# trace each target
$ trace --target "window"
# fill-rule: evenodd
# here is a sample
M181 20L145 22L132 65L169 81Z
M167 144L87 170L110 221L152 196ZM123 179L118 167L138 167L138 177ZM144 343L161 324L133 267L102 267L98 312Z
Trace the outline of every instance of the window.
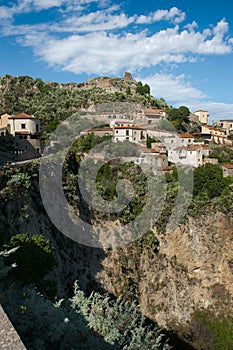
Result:
M129 137L126 137L126 140L129 140Z
M39 132L39 127L37 123L36 126L36 132Z
M116 130L117 135L118 134L118 130Z
M26 129L26 124L21 124L21 129Z
M126 134L128 137L129 133L129 130L126 130Z

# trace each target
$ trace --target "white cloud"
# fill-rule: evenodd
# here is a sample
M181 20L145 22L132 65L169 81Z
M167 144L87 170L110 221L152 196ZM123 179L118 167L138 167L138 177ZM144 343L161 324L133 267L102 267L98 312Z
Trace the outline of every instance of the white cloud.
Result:
M57 24L50 25L50 31L61 32L76 32L80 33L85 32L90 32L108 30L113 30L126 27L135 21L135 16L129 17L123 13L117 15L113 15L108 12L110 11L97 11L93 12L80 16L72 16Z
M4 6L0 6L0 19L9 18L13 18L13 16L18 14L25 13L35 12L43 10L47 10L54 7L59 8L63 5L65 9L62 11L74 11L74 10L78 11L83 10L83 8L92 3L98 3L104 6L105 1L91 0L18 0L16 4L15 4L10 7Z
M43 24L35 26L25 26L9 27L5 28L5 35L12 35L15 30L15 35L24 34L19 40L22 45L29 46L33 48L35 55L50 65L65 71L69 71L78 74L84 73L91 74L115 74L124 70L139 71L146 67L148 68L162 63L173 63L194 62L199 55L214 54L220 55L232 52L232 46L224 38L228 25L224 20L220 22L211 30L208 28L202 32L194 31L180 30L178 26L159 31L151 35L144 31L135 34L128 32L117 34L110 33L104 28L119 27L123 27L134 21L132 16L131 18L121 15L117 16L107 15L102 11L97 11L99 12L79 17L78 22L79 34L75 34L75 27L74 18L66 19L61 27L51 24L46 28L47 24ZM72 30L74 34L60 37L54 33L48 34L49 27L53 31L61 31ZM89 31L83 34L84 28Z
M191 84L187 82L184 75L175 76L171 74L167 75L168 74L155 74L155 75L142 78L138 77L137 79L149 84L153 95L159 97L157 98L163 97L172 104L181 105L188 102L188 104L193 101L205 99L208 97L200 90L191 86Z
M142 15L137 18L136 23L141 24L149 24L154 22L158 22L163 20L168 21L170 21L176 24L183 22L186 16L185 13L180 10L176 7L174 7L169 10L158 10L154 12L149 14L148 16Z
M192 21L194 22L188 24L185 26L183 27L186 29L187 29L192 32L199 27L198 26L198 25L196 21Z

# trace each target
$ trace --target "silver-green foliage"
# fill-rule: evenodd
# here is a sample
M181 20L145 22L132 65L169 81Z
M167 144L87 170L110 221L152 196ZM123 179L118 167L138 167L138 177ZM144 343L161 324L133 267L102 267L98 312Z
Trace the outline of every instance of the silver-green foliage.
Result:
M19 290L16 285L11 286L7 285L0 290L0 300L28 350L42 350L46 349L57 350L88 350L97 349L109 350L113 349L134 350L166 350L170 349L164 336L155 326L149 326L145 325L145 318L141 313L139 307L134 303L123 301L120 297L116 300L111 300L108 295L103 296L94 291L88 298L80 289L77 283L75 284L74 296L70 299L66 300L62 300L54 304L34 289L30 289L26 288ZM11 252L0 253L0 280L2 281L12 267L6 267L4 263L4 257Z
M103 296L98 293L94 292L87 298L79 288L77 283L75 283L75 295L71 300L73 306L79 310L86 320L90 328L94 329L95 332L103 336L106 342L119 345L121 349L128 350L134 350L138 349L145 350L152 349L150 350L166 349L170 348L164 339L162 334L155 326L151 327L145 325L145 317L141 314L139 306L128 301L124 302L120 296L116 300L112 301L109 296Z

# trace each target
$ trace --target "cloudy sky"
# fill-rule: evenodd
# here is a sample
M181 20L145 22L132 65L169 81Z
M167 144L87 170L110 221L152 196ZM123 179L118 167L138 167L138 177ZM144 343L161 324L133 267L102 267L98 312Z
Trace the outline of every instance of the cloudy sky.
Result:
M90 78L99 76L122 77L125 71L130 71L134 78L150 85L153 95L158 98L162 97L173 106L187 105L192 112L198 109L208 109L212 121L225 118L233 119L233 2L229 0L151 0L120 1L102 0L19 0L6 1L0 0L0 74L27 75L40 78L46 81L69 82L82 82Z

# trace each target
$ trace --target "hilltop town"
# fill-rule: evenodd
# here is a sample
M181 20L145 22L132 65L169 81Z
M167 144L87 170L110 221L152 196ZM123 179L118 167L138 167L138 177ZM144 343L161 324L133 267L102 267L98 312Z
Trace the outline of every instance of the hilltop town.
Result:
M112 79L106 77L91 79L86 83L76 85L67 83L68 89L91 91L96 88L104 90L106 94L112 93L121 100L100 104L88 104L78 109L86 113L87 118L102 121L106 127L84 130L80 133L83 138L89 133L99 136L109 135L113 142L129 141L137 145L140 155L131 159L135 164L150 167L156 172L172 172L172 164L190 166L195 168L210 163L214 164L218 163L218 159L213 156L213 149L219 146L233 148L233 120L220 120L213 125L209 125L209 116L208 111L198 110L191 113L188 108L183 106L178 109L173 109L164 102L164 107L149 95L150 87L136 82L130 73L126 72L123 79ZM45 124L44 120L23 112L14 114L4 113L0 116L0 140L1 144L0 159L1 164L15 163L39 158L43 152L44 144L43 135L47 133L46 126L41 131L41 122ZM147 98L150 108L137 101L133 102L123 101L125 96L135 96ZM223 164L224 176L233 175L233 164ZM56 116L47 125L57 126L61 121ZM77 112L78 108L72 111ZM157 107L152 105L157 103ZM105 155L100 155L104 159Z

